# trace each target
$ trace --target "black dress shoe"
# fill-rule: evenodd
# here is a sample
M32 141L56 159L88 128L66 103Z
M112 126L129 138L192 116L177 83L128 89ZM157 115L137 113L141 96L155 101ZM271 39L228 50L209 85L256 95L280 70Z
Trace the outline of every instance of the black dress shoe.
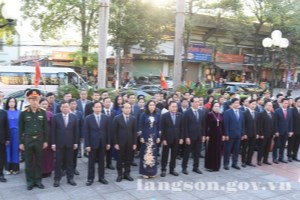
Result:
M257 164L258 166L262 166L262 162L260 161L258 161Z
M27 185L27 190L32 190L34 188L32 187L34 186L30 185L28 187Z
M113 170L115 170L115 166L114 168L111 164L106 166L108 167L106 168Z
M278 164L279 164L278 160L273 160L273 163Z
M133 163L132 161L131 166L137 166L137 165L134 161Z
M6 178L4 176L0 176L0 182L7 182Z
M60 183L58 180L55 180L53 186L55 187L59 187Z
M76 186L77 185L75 181L72 179L70 179L66 182L69 184L73 186Z
M129 181L133 181L134 180L130 175L126 175L125 177L124 175L124 179L125 179Z
M44 189L45 188L43 184L42 183L38 183L34 185L40 189Z
M245 164L252 167L256 167L257 166L251 163L247 163Z
M162 171L160 175L161 177L165 177L166 176L166 172L164 171Z
M74 171L75 176L76 175L80 175L79 171L76 169Z
M199 174L202 174L202 170L201 172L197 167L197 169L193 169L192 171Z
M239 170L242 169L240 167L236 165L232 165L232 168Z
M273 164L267 161L264 161L263 163L268 165L272 165Z
M116 182L121 182L122 180L122 176L118 176L116 180Z
M174 175L175 176L179 176L179 175L176 171L172 170L171 172L170 170L170 174Z
M293 158L294 161L300 162L300 160L297 158Z
M246 168L245 167L247 166L246 163L242 163L242 167Z
M288 162L292 162L293 160L290 156L288 159Z
M105 178L101 178L100 180L99 178L99 182L103 184L108 184L108 182Z
M88 180L86 183L87 186L89 186L93 184L93 180Z
M182 173L188 175L188 172L185 168L184 170L183 168Z
M229 167L228 166L224 166L225 171L226 170L229 170Z
M286 160L280 159L279 158L279 162L286 163L288 163Z

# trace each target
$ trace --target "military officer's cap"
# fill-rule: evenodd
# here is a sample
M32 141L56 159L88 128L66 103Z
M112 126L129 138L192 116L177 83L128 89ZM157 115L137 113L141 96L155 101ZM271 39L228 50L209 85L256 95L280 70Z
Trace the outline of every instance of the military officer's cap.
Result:
M29 98L36 98L41 96L41 94L40 90L36 89L31 89L27 92L26 96Z

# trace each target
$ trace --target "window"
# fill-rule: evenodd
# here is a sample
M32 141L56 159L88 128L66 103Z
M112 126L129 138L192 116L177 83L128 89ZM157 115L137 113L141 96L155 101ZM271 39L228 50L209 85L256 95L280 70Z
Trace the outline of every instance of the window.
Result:
M7 85L28 85L28 81L26 75L25 77L25 73L19 72L4 72L0 73L0 82Z

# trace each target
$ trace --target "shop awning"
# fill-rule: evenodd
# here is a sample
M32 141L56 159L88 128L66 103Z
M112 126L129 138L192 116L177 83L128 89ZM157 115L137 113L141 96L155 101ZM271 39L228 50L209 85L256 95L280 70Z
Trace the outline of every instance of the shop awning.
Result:
M216 63L215 65L221 69L228 71L243 71L243 64L241 63L242 64L234 63Z

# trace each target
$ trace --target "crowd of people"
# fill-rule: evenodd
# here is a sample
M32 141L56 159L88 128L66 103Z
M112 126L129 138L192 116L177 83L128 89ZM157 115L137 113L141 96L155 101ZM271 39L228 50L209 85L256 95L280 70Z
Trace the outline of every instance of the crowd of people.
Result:
M27 189L31 190L35 187L43 189L42 178L51 176L54 170L54 187L59 187L61 178L66 175L68 184L75 185L74 175L79 175L77 168L77 159L84 155L88 157L88 172L86 186L92 185L95 178L95 165L98 164L98 181L103 184L109 184L105 177L105 169L116 170L111 160L116 159L117 183L123 180L134 181L130 174L132 166L139 166L139 173L146 179L155 177L158 173L158 166L160 166L160 176L165 177L168 171L172 176L180 176L175 169L177 160L181 160L181 170L183 174L189 174L188 165L191 156L193 161L192 172L198 174L202 174L199 163L200 158L204 158L204 166L207 172L220 171L222 161L224 170L230 170L230 167L239 170L243 167L255 167L263 164L268 165L300 161L297 156L300 142L300 113L300 96L294 99L281 93L277 94L276 99L272 99L270 93L260 96L256 94L241 99L234 93L224 93L215 98L213 91L209 90L206 98L197 96L191 91L182 93L177 91L164 100L164 94L156 93L151 100L146 101L145 97L132 94L117 95L112 101L107 91L100 93L94 90L92 100L88 100L88 93L84 90L80 92L80 98L76 101L69 92L65 93L61 101L57 101L54 93L49 92L43 97L38 89L25 90L25 99L18 102L15 98L10 97L3 103L4 92L0 92L0 182L6 182L5 174L18 174L20 170L20 162L24 158ZM139 164L135 164L135 158L139 158ZM258 151L255 159L254 151ZM269 160L269 152L273 153ZM239 153L241 163L239 167Z

